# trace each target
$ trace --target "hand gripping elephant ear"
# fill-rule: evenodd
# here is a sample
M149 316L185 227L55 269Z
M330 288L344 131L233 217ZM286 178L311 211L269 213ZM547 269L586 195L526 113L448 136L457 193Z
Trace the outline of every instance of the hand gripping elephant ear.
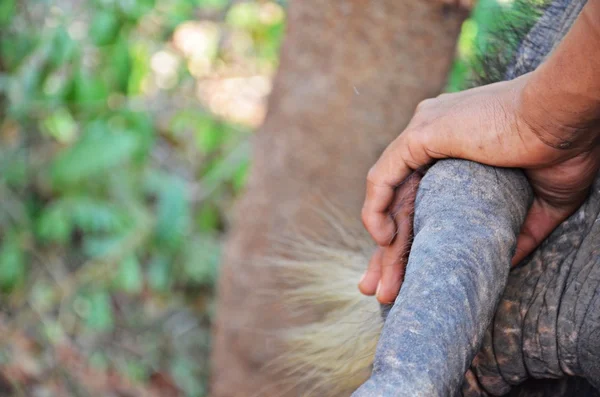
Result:
M343 225L339 227L343 243L330 246L324 240L317 243L304 240L295 245L302 258L278 263L300 284L285 299L297 305L323 305L327 314L317 322L290 330L284 337L290 353L280 361L289 378L306 386L306 395L371 397L376 396L600 396L600 273L600 177L596 179L589 197L580 209L559 226L531 256L509 273L518 234L534 195L522 171L490 167L462 160L442 160L429 169L420 184L415 201L414 238L401 291L393 306L380 308L375 299L361 296L355 288L373 247L369 238ZM483 77L509 80L534 70L548 55L567 32L585 4L584 0L554 0L542 9L535 25L517 38L514 55L504 67L482 70Z

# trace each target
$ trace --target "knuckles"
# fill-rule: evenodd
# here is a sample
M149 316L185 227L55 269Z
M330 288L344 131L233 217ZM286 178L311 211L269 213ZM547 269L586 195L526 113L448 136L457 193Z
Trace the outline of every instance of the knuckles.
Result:
M380 246L385 246L389 244L391 236L385 229L385 225L382 225L381 216L371 211L366 207L363 207L361 211L361 220L365 228L369 233L376 243Z
M415 115L416 115L431 107L433 101L434 103L435 99L429 98L427 99L425 99L419 102L415 110Z
M371 184L377 186L378 184L378 172L376 166L377 165L375 165L371 167L367 173L367 175L366 179L368 184Z
M377 238L378 232L376 226L377 225L376 214L373 214L365 205L361 211L361 220L365 228L372 236L378 243Z

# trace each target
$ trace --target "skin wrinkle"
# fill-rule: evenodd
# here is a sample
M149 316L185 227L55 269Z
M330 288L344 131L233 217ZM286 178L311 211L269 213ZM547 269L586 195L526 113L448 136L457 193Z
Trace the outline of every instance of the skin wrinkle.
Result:
M573 375L581 372L578 363L571 358L572 354L569 356L565 356L567 349L563 346L568 342L575 344L576 335L579 334L581 328L581 324L576 324L576 330L566 329L564 333L569 334L562 338L559 336L559 355L564 372ZM583 283L579 283L577 280L581 278L580 273L586 271L586 275L582 277L586 280L589 280L588 276L593 270L592 266L588 266L587 268L581 269L579 271L573 278L574 280L567 284L566 291L568 291L575 288L575 292L581 291L583 287ZM561 319L565 319L565 324L572 324L576 322L576 317L577 309L573 310L565 309L561 305L561 309L557 322L558 329L565 328L564 324L561 328ZM573 307L576 308L582 304L583 295L580 293L574 293L575 297ZM579 287L571 287L572 285L579 285ZM560 343L561 338L564 341ZM565 318L569 315L569 319Z
M522 118L523 123L525 123L528 129L535 134L536 137L546 145L552 148L565 151L573 148L574 142L576 136L582 136L577 131L570 133L568 138L563 135L564 130L561 130L561 135L559 136L553 135L547 131L552 128L536 126L526 118ZM548 113L538 101L536 108L543 110L547 115ZM565 127L562 123L560 127ZM546 135L550 135L550 140ZM546 119L547 122L550 119Z
M406 149L409 157L404 156L405 161L407 165L412 169L410 170L414 170L419 167L419 164L413 160L414 158L413 151L410 145L406 145Z
M551 263L545 270L537 281L535 289L536 293L534 295L523 322L524 332L523 331L525 359L525 364L529 373L535 377L539 377L543 371L538 367L543 367L544 361L538 356L543 356L543 345L542 341L544 329L540 324L543 317L543 310L546 304L546 294L548 289L548 285L552 280L552 274L548 272L548 268L553 268ZM550 365L547 361L545 365ZM531 336L528 335L531 331ZM530 323L534 324L532 327ZM540 303L537 302L541 299ZM534 318L531 318L532 314Z
M588 317L589 311L592 306L592 302L594 301L593 297L592 300L588 304L584 313L584 316L582 317L586 318ZM581 332L581 330L583 327L585 323L585 321L584 321L579 328L579 332ZM577 348L578 352L579 350L579 345ZM598 291L596 288L596 292Z
M444 199L439 196L440 188L447 189L448 173L448 164L452 164L456 171L450 171L450 175L462 175L456 184L457 191L451 194L456 202L462 196L471 194L477 197L485 198L493 197L496 193L504 194L509 203L515 199L522 202L521 206L520 216L524 216L524 212L527 206L523 199L523 194L531 192L520 191L521 195L517 195L518 190L499 189L493 183L473 184L469 175L476 171L493 181L499 178L505 179L504 186L508 180L506 175L524 177L520 173L514 170L505 170L500 174L492 168L485 168L485 174L482 167L471 163L449 160L444 160L432 168L421 183L420 196L420 202L426 212L419 212L418 207L415 216L415 228L416 234L410 261L416 261L421 266L426 264L414 257L415 252L419 252L419 246L423 247L423 258L427 258L429 268L433 269L437 276L443 278L453 286L449 289L451 297L445 297L443 301L434 301L434 306L442 303L448 312L444 313L438 313L427 322L436 330L442 331L442 325L455 316L459 317L469 313L468 323L454 322L457 327L453 332L457 332L463 342L452 343L453 338L436 331L436 335L447 341L435 347L428 344L422 346L426 349L432 349L435 354L441 354L446 357L464 358L469 357L457 346L469 346L473 354L478 350L479 346L477 334L483 335L485 331L485 324L475 320L480 317L478 308L480 299L484 299L486 305L495 305L489 298L497 294L498 284L490 280L485 280L490 273L486 270L477 268L473 273L457 271L462 267L457 263L492 263L500 255L506 258L508 264L511 252L510 241L514 244L515 235L508 239L496 226L490 233L491 239L483 234L476 234L468 233L462 237L477 246L485 246L488 241L500 240L491 246L506 247L495 253L466 249L460 249L444 250L443 247L460 247L460 245L453 245L445 239L432 238L441 232L448 225L461 230L469 228L457 226L466 219L461 218L459 223L453 222L443 222L438 225L437 219L452 219L461 215L455 211L455 207L437 204L433 206L432 200ZM401 354L393 354L393 357L402 357L402 363L407 367L395 368L394 371L400 371L406 375L406 381L410 381L413 386L406 390L407 395L413 395L414 390L422 390L423 395L447 395L444 389L437 389L444 386L430 383L438 377L431 373L425 379L421 369L423 362L417 359L418 353L412 360L412 347L421 346L419 337L428 340L429 331L419 328L418 323L425 320L418 311L414 311L405 304L400 306L409 311L401 316L403 320L397 319L402 325L401 329L407 330L403 334L408 339L411 349ZM473 215L468 221L478 225L477 228L503 224L510 219L519 225L518 214L513 211L519 207L514 204L507 207L500 207L494 210L482 205L480 214L469 205L467 206ZM407 271L404 291L408 288L417 288L420 298L412 297L418 301L420 306L427 306L425 302L438 297L436 289L429 291L427 285L418 287L413 283L417 280L426 280L420 274L426 269L419 270L409 264ZM383 354L380 364L376 362L372 380L376 383L366 384L361 391L365 396L378 395L391 395L386 393L379 394L380 390L388 390L381 378L385 373L381 366L389 365L390 361L383 359L390 354ZM460 286L460 291L480 291L480 297L471 296L468 292L465 296L455 288ZM471 274L480 274L475 278L484 282L478 288L472 285L473 280ZM456 365L448 361L445 367L436 369L453 373L451 369ZM460 382L456 380L447 386L455 390L460 387ZM386 327L390 327L394 312L393 308L386 322ZM426 242L418 237L420 232L431 238ZM497 269L507 273L509 267L505 263ZM478 190L486 186L492 189L483 194ZM444 345L451 349L446 355L437 349L445 349ZM475 327L480 330L475 333L469 331L470 327ZM445 264L453 264L450 269L444 270ZM446 274L456 276L444 277L446 271L453 272ZM396 390L403 389L400 385L396 384ZM500 214L508 211L503 219ZM384 335L380 341L386 340L384 328ZM407 292L407 297L412 296L411 292ZM457 232L451 234L458 238ZM514 228L513 233L517 232L518 228ZM409 313L413 313L416 317L412 317ZM380 388L372 388L375 384ZM425 249L424 243L430 248ZM493 222L499 217L499 222ZM401 332L397 328L394 332ZM424 200L431 202L428 205ZM430 387L436 387L435 391ZM454 304L454 299L458 299Z
M594 189L594 196L589 199L579 212L574 215L562 226L563 230L559 230L552 236L543 248L547 253L542 256L537 255L531 260L529 264L517 268L518 274L511 275L511 279L522 280L527 279L531 280L531 275L521 274L533 265L533 269L537 268L538 272L542 270L541 266L544 261L550 259L560 265L554 266L561 271L558 273L559 279L553 276L557 286L560 287L557 300L562 303L554 311L553 315L560 320L560 313L565 312L564 305L572 302L574 298L580 298L576 291L569 295L567 285L573 285L572 279L581 276L571 270L573 266L566 264L573 262L578 262L584 248L589 249L582 244L572 244L572 241L566 236L573 235L581 241L581 236L586 236L586 241L593 240L597 233L591 230L591 225L598 225L598 202L597 189ZM552 305L547 302L548 294L550 291L545 283L538 276L536 285L538 300L542 297L543 307L550 308ZM559 341L557 346L560 348L561 328L558 321L554 327L557 334L556 339ZM527 312L530 316L532 312L538 311L541 315L546 315L533 307L528 307ZM530 360L535 361L536 365L540 363L545 364L544 360L539 360L534 357L529 357ZM514 332L513 328L509 330L505 327L503 331L507 331ZM592 203L595 209L589 214ZM563 249L557 249L556 243L563 247ZM535 332L532 334L535 338L539 334ZM538 331L545 331L538 326L537 326ZM500 315L496 314L496 321ZM564 247L572 247L565 250ZM508 361L514 362L514 358ZM494 395L500 395L500 393L494 393ZM542 317L538 316L540 322ZM582 221L584 226L582 231ZM567 309L567 313L572 312ZM589 311L589 303L587 308ZM512 285L509 281L509 286ZM551 338L551 343L554 343ZM586 214L590 216L583 216Z
M469 293L485 292L485 299L494 298L494 293L489 291L496 285L492 276L481 278L480 273L467 267L476 262L479 271L488 271L491 256L496 260L502 255L467 248L479 245L477 238L485 234L481 229L486 226L481 219L493 222L495 211L488 208L478 209L469 221L476 225L476 234L467 226L458 229L467 243L465 252L459 241L446 246L456 233L452 226L444 224L444 220L452 219L452 211L448 211L448 206L436 207L436 195L461 198L464 192L435 190L424 183L416 206L422 206L423 213L415 214L414 255L407 269L406 287L409 291L400 296L388 316L378 351L372 378L355 396L401 395L447 395L461 386L455 380L437 376L446 372L453 376L461 361L476 351L478 337L484 341L477 358L485 358L482 352L493 358L489 366L491 374L495 363L500 376L478 380L493 395L500 395L499 387L507 387L506 378L515 385L524 382L532 371L545 375L548 353L545 349L560 340L561 329L558 325L547 327L553 321L558 324L563 305L571 304L566 287L573 272L561 273L569 270L562 262L581 246L582 236L588 228L586 219L580 220L579 211L563 224L539 251L517 268L509 278L509 283L495 316L490 318L494 325L486 330L477 313L478 307ZM505 177L512 171L494 169L485 175L476 173L470 178L460 178L474 169L468 162L445 162L437 164L424 179L444 177L447 188L475 189L479 186L498 189L488 194L501 196L504 207L498 210L520 210L519 197L525 194L526 182L493 183ZM535 47L534 53L521 51L521 59L530 63L521 67L534 68L536 59L543 59L554 43L547 43L547 26L542 23L525 42ZM577 10L574 6L555 0L546 19L568 21L570 17L560 13L567 9ZM431 277L433 271L448 286L457 287L437 296L434 286L423 284L422 279ZM451 206L458 223L465 220L459 217L474 211L468 205ZM439 346L423 346L421 338L431 340L427 332L435 332ZM567 395L568 383L559 381L556 395ZM594 325L584 318L582 328L595 337ZM443 363L442 368L427 368L419 359ZM480 192L474 191L470 199L477 205L485 201ZM488 244L500 247L504 256L510 254L510 243ZM588 346L581 343L581 335L576 335L576 349L587 350ZM498 223L505 227L504 221L514 221L515 213L509 213ZM589 310L596 301L596 294L584 309ZM477 378L484 372L475 366L473 372ZM450 227L442 237L436 233L445 227ZM557 334L547 343L548 330ZM419 296L421 307L412 307ZM466 278L463 285L456 285L462 276ZM561 305L552 306L553 299L558 299ZM473 279L483 284L473 288ZM444 324L453 324L455 329L444 328ZM453 316L464 309L456 322ZM456 272L453 279L445 272ZM423 324L431 325L433 329L423 328ZM460 307L467 301L469 308ZM455 298L458 305L449 304Z
M543 291L534 293L529 302L526 306L526 313L523 317L522 328L523 326L522 339L523 349L525 353L524 359L524 363L529 372L531 372L531 364L527 364L532 362L530 360L535 360L535 356L531 357L531 354L528 354L528 351L531 351L531 342L528 342L528 335L527 330L529 327L527 326L528 320L533 313L537 313L536 319L536 323L538 323L539 317L539 310L534 310L532 309L538 297ZM544 273L542 268L542 271L536 279L536 283L534 287L534 291L538 291L544 288L545 283L541 283ZM534 333L532 337L537 338L537 333ZM544 262L540 257L540 266ZM534 329L538 329L537 325Z
M515 302L510 296L507 299L507 294L511 293L516 294L518 298L521 293L528 290L521 288L519 282L514 286L509 281L509 286L505 291L503 300L500 305L500 309L496 314L494 323L492 345L491 349L495 352L494 356L497 360L498 366L498 370L502 378L509 384L513 385L518 384L523 380L525 371L525 365L522 357L523 345L522 333L523 328L524 310L522 309L524 297L520 298ZM518 332L505 333L503 329L518 329ZM518 324L510 323L504 323L510 319L520 320ZM506 363L511 363L510 367L506 368ZM503 343L507 338L508 342ZM510 361L507 357L511 357ZM517 341L518 343L510 342Z
M556 356L560 370L564 372L564 367L561 362L560 357L559 336L558 336L560 328L559 325L559 321L561 310L560 311L560 304L557 309L556 318L554 324L554 330L555 328L554 336ZM575 252L573 255L573 259L569 262L569 266L566 272L565 270L567 281L571 271L571 270L576 259L576 254L579 249L583 243L583 239L580 245L577 247ZM560 292L559 296L563 297L566 290L567 289L566 282L563 282L563 286ZM561 264L561 268L565 265L563 264L565 263Z
M526 308L527 306L526 313L527 313L531 314L529 308L530 304L527 302L530 302L524 295L521 300L520 298L521 305L525 304ZM523 321L521 324L521 327L523 327L525 323L525 319L526 315L522 317ZM527 40L525 43L530 45L535 42ZM501 330L496 327L495 326L494 331L499 331ZM536 279L536 280L538 283L540 279L539 275ZM496 333L493 334L495 340L497 338L496 335ZM522 275L521 276L530 278L529 277L531 276ZM499 351L496 349L491 350L494 352L495 352ZM559 330L560 328L557 324L556 326ZM538 273L540 270L542 270L538 267ZM519 273L521 273L524 271L520 270ZM523 312L523 309L521 309L521 312ZM498 315L495 317L498 318ZM499 394L494 394L497 395L501 395ZM522 349L518 349L516 350L520 350ZM533 260L536 258L532 259ZM500 390L495 390L498 391Z
M581 323L577 325L577 330L569 335L569 336L572 341L579 332L581 327ZM581 304L579 299L583 297L579 294L576 294L576 298L574 306L578 306ZM587 270L588 275L592 270L591 267L587 269L582 269L580 272ZM573 318L572 316L573 320L575 320L576 310L572 312ZM572 373L570 374L575 374L575 370L573 370L568 372ZM559 314L559 319L557 319L557 324L560 320L560 312ZM565 359L560 361L566 362L566 357ZM569 289L569 285L565 288ZM581 290L581 286L577 289ZM577 274L578 278L579 274ZM567 372L567 370L564 371Z
M472 369L476 376L475 380L478 380L482 387L489 393L493 390L499 390L504 393L508 392L510 390L510 386L499 370L498 363L498 358L493 347L492 341L494 338L494 327L489 327L484 336L483 345L476 357L472 365Z
M592 238L598 235L597 220L600 213L600 209L594 200L598 200L598 187L594 186L592 197L587 202L579 213L569 219L576 225L573 229L580 228L579 223L584 223L588 219L593 219L595 220L585 232L584 234L586 237L578 246L576 252L571 268L576 268L582 262L580 259L581 255L581 251L584 247L589 250L588 242L594 239ZM567 306L572 299L563 299L562 304L557 319L557 330L561 331L568 323L561 322L562 315L567 315L572 312L570 309L563 310L563 305ZM568 281L565 284L564 297L573 296L576 298L573 307L576 307L581 296L577 289L573 290L570 288L573 284ZM560 342L565 339L558 335L559 347L559 357L561 352L567 349ZM590 256L586 255L583 262L592 264L592 266L586 265L592 272L593 264L598 262L597 257L594 261L584 260ZM591 273L587 272L584 284L591 281L588 276ZM576 281L580 276L579 272L575 272L573 277ZM595 208L588 215L589 208L593 203ZM573 368L572 372L580 372ZM577 310L573 311L576 316ZM570 277L574 272L570 272ZM569 332L568 329L564 332Z
M539 358L540 363L544 363L547 367L550 359L553 367L558 367L558 371L554 368L550 369L552 373L550 377L554 376L559 377L563 375L560 371L560 367L558 361L556 334L556 319L553 327L548 328L542 324L544 314L551 312L554 306L550 304L546 291L543 295L540 313L536 320L538 331L536 334L536 339L538 343L540 352L540 356L549 356L544 359ZM549 339L553 346L549 346L546 350L542 339L543 335L549 332L551 333L554 329L554 335Z
M592 312L586 312L586 321L582 328L582 335L577 347L578 354L581 358L581 365L584 373L595 387L600 387L600 353L598 347L600 344L600 325L598 309L600 306L600 295L597 291L589 307L593 306L596 310Z
M556 356L556 360L558 364L558 370L562 371L562 366L560 363L559 342L558 344L558 318L560 314L560 305L559 307L558 305L556 318L554 322L554 331L555 329L553 341L554 343L554 352ZM563 282L563 286L559 294L561 297L565 294L564 293L566 287ZM569 272L570 270L571 266L570 268L569 266ZM568 273L567 276L568 278Z

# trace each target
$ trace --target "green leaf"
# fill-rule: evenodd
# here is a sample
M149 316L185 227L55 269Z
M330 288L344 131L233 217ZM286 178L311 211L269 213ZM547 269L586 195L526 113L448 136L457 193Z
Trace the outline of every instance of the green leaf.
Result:
M19 236L14 233L9 233L0 246L0 289L5 292L9 292L21 285L25 278L26 270L25 254Z
M246 171L240 171L240 169L247 166L249 159L249 151L250 153L249 143L247 142L242 142L228 154L225 157L217 159L211 163L209 163L201 181L205 188L210 191L216 189L225 182L232 180L236 174ZM243 183L243 179L238 182Z
M118 248L125 236L118 235L118 236L101 237L87 236L86 237L83 243L83 251L86 255L90 257L95 258L106 256L112 254Z
M127 36L121 36L112 47L108 55L108 61L111 65L105 68L105 69L109 78L113 85L113 91L120 92L126 94L128 89L129 80L132 69L132 65L130 56Z
M175 134L182 134L193 131L196 139L197 146L204 154L208 154L214 151L222 145L228 135L228 130L220 123L215 120L213 116L195 110L191 111L186 109L175 114L170 121L170 129Z
M178 25L193 18L194 10L195 9L194 5L191 1L185 0L177 0L166 3L168 7L165 18L168 24L167 28L174 29Z
M187 197L187 192L185 182L179 179L173 178L164 183L158 193L158 202L156 228L156 235L158 242L171 249L176 249L181 245L183 238L188 231L190 215L190 206Z
M42 85L41 89L43 93L42 100L47 101L48 109L59 108L57 109L65 108L65 103L70 101L69 97L74 96L74 88L73 79L71 73L66 71L68 67L64 66L48 74Z
M468 77L470 70L467 62L461 59L457 59L454 63L452 67L446 87L444 91L447 92L457 92L463 89L464 83Z
M83 135L74 146L64 151L56 158L51 167L52 179L53 183L58 186L78 182L88 178L97 177L102 173L127 162L135 152L138 147L137 137L128 131L113 131L103 122L94 122L87 129Z
M150 287L156 291L167 291L171 281L171 258L160 255L153 258L149 265L147 276Z
M146 380L148 375L148 370L142 363L144 362L141 360L137 360L131 359L125 361L125 365L120 370L130 379L139 382Z
M81 106L92 106L96 107L99 106L104 107L109 94L106 84L101 78L80 72L75 78L73 84L73 88L74 100Z
M154 8L155 0L134 0L130 1L121 1L117 2L121 10L132 22L136 22L140 18L147 14Z
M184 260L184 272L183 276L185 281L200 285L213 285L217 279L218 267L221 255L221 248L217 241L210 238L198 238L186 245Z
M247 158L246 161L241 161L238 165L238 169L234 173L231 180L234 190L238 193L245 185L248 177L249 169L249 162Z
M21 34L9 37L0 37L0 56L2 59L3 63L9 72L17 69L23 61L36 47L38 39L34 33L26 31L21 33Z
M86 233L123 233L130 221L128 214L113 204L94 199L86 196L75 196L73 197L64 197L55 201L50 205L43 209L38 219L37 226L37 235L43 242L67 243L75 227ZM120 235L116 240L120 240Z
M112 329L114 324L112 304L110 295L105 290L97 290L92 292L88 295L89 309L89 314L86 320L87 327L95 331L108 331Z
M200 231L205 232L215 232L219 227L221 222L221 218L218 210L215 206L209 205L203 205L199 210L196 218L198 227Z
M74 40L71 37L64 27L61 26L57 28L52 44L52 50L49 56L49 60L54 67L60 66L73 59L77 52L78 43Z
M29 170L30 162L27 155L27 150L23 149L11 150L5 151L0 148L0 180L4 180L7 185L14 188L22 188L27 185L29 177Z
M60 143L70 143L76 138L77 128L75 121L68 110L63 107L51 113L43 122L43 127L46 132Z
M199 377L195 370L196 366L194 362L184 357L177 356L172 363L170 371L178 386L184 390L187 396L204 396L206 392L204 384L199 379Z
M37 236L44 242L57 243L64 244L68 242L71 236L73 226L71 218L62 206L51 206L48 208L43 210L36 224L36 228Z
M225 132L214 120L206 119L196 124L196 142L199 149L206 154L213 152L223 143L225 136Z
M195 0L196 4L200 7L204 8L221 9L228 5L229 1L230 0Z
M95 12L90 28L89 34L94 43L99 46L111 44L118 36L121 25L116 12L111 10L100 10Z
M259 56L268 62L277 63L282 40L285 30L285 26L283 22L271 25L268 25L263 32L263 39L258 43Z
M138 140L138 146L134 156L135 161L142 162L149 156L154 144L155 144L156 134L152 117L149 113L140 111L138 112L126 109L118 113L118 117L122 118L123 128L131 132Z
M459 38L458 45L458 52L460 57L464 59L470 59L475 55L475 51L476 41L478 34L478 25L476 21L472 20L468 20L463 23L461 30L461 34Z
M155 4L155 0L134 0L130 1L122 1L118 2L121 10L130 18L135 21L147 14L152 10Z
M135 43L129 47L131 62L131 70L128 82L127 91L129 95L137 95L142 94L144 83L150 74L150 53L145 43Z
M67 199L63 201L62 206L70 209L69 210L74 224L87 233L116 233L124 231L127 221L127 215L116 206L111 203L93 199L93 198L82 196Z
M129 254L121 263L118 272L115 278L115 286L124 291L133 294L141 292L143 287L143 277L140 264L135 254Z
M18 88L19 92L18 97L21 101L17 102L17 105L28 106L32 105L28 101L36 100L35 96L39 93L43 76L39 68L39 64L32 63L30 64L23 64L23 66L20 70L21 72L14 81Z
M254 2L247 2L245 3L237 3L231 7L226 17L226 21L229 25L246 30L251 30L260 26L261 25L260 16L260 5Z
M16 0L2 0L0 3L0 27L6 26L11 22L16 10Z

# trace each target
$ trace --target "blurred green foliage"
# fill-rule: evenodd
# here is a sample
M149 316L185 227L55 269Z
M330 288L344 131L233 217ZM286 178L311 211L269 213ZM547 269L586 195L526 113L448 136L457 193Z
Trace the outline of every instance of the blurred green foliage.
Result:
M528 31L539 17L541 8L549 1L545 0L478 0L469 18L463 24L457 47L457 57L451 71L446 89L449 92L456 92L482 82L496 81L504 77L502 71L496 69L510 62L519 44L515 39L519 37L519 32Z
M158 373L167 374L185 395L201 396L205 394L211 299L219 260L221 235L227 224L231 202L244 183L248 162L248 137L253 127L214 113L198 95L200 83L259 75L269 79L275 69L284 23L282 4L265 1L233 2L226 0L60 0L33 2L1 1L0 8L0 286L5 321L32 334L45 350L67 340L78 345L93 367L114 370L144 384ZM117 342L133 339L135 354L119 347ZM19 359L9 354L1 364L10 364ZM180 315L179 323L168 320Z

